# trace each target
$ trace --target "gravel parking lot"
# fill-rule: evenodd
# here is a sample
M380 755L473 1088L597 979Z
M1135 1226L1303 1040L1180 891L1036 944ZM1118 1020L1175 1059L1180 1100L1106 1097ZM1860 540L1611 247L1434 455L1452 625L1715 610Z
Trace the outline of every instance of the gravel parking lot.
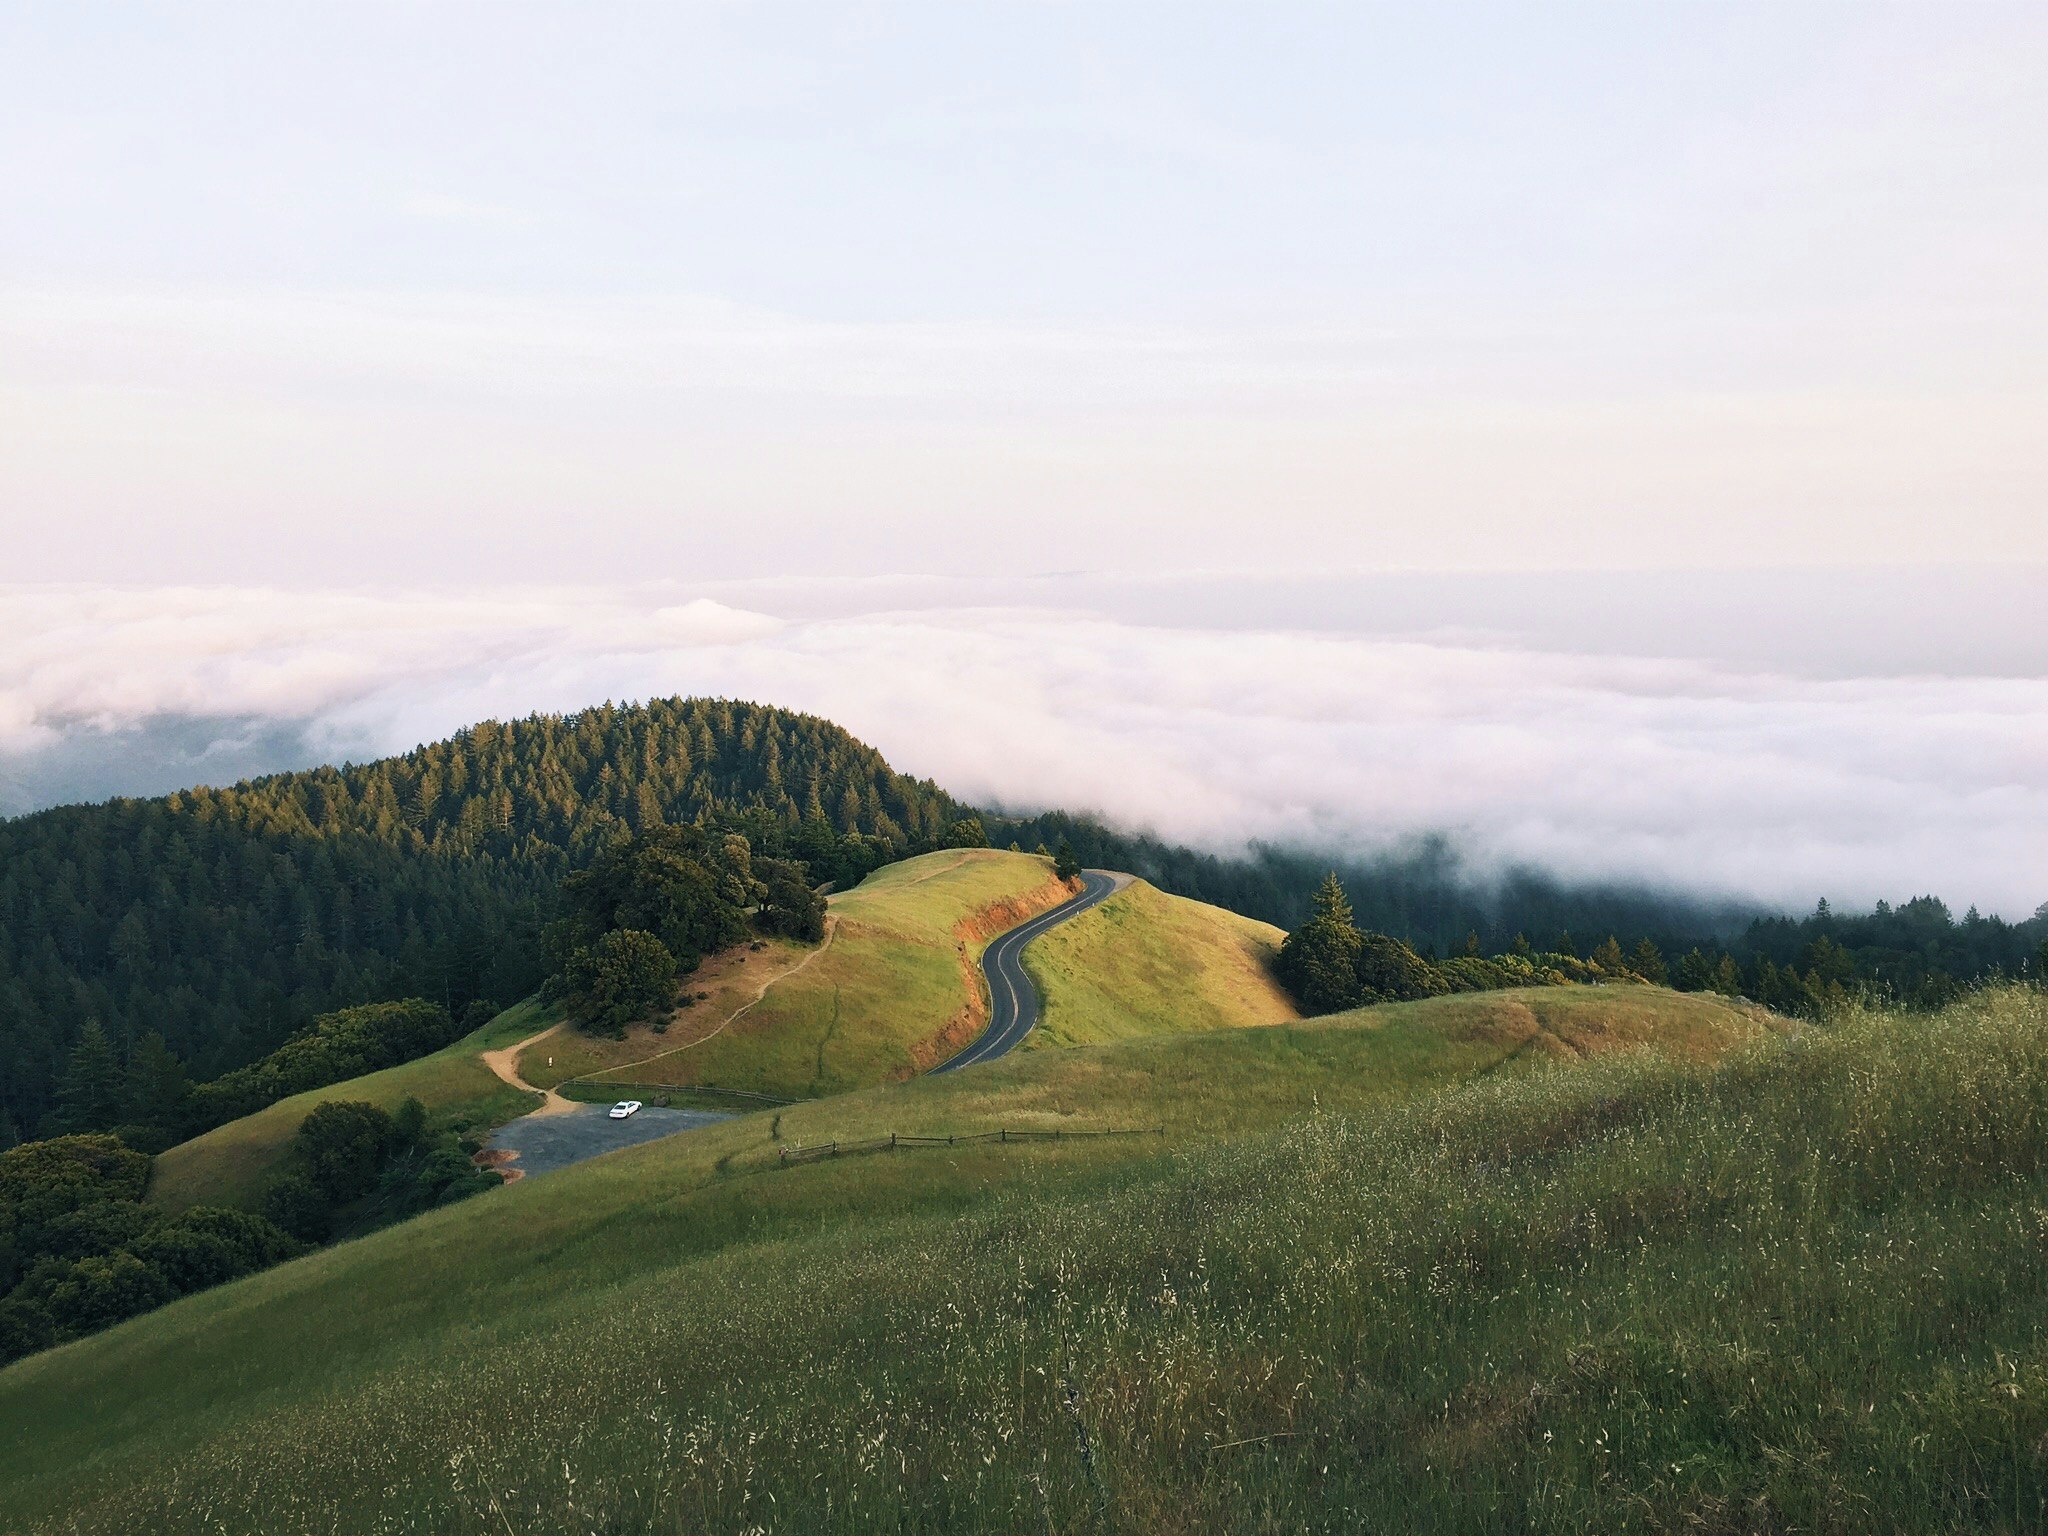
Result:
M716 1112L646 1107L623 1122L608 1118L609 1105L586 1105L564 1114L525 1117L500 1128L490 1139L491 1148L518 1154L513 1166L527 1177L545 1173L624 1147L641 1144L731 1118Z

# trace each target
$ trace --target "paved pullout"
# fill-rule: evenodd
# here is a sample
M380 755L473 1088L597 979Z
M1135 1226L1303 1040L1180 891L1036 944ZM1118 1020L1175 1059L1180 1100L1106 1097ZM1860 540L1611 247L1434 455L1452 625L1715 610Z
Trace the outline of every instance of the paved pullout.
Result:
M731 1118L721 1113L652 1107L644 1108L626 1120L610 1120L608 1104L572 1105L565 1111L547 1115L533 1113L499 1128L489 1140L492 1152L513 1154L504 1171L528 1176L553 1171L613 1150L643 1143Z
M1095 906L1131 883L1132 876L1099 870L1082 871L1082 893L999 936L983 951L982 966L990 994L990 1021L981 1036L963 1051L932 1069L935 1075L1000 1057L1022 1041L1035 1026L1039 1013L1039 997L1022 963L1022 949L1048 929Z

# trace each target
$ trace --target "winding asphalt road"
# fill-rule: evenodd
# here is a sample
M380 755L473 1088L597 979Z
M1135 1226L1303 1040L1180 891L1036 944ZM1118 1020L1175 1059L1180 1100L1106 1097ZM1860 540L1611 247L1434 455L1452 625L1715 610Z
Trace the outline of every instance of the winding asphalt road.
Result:
M985 950L981 961L991 1000L990 1021L979 1039L958 1054L930 1070L935 1075L997 1058L1021 1042L1036 1025L1039 1012L1038 994L1022 963L1022 951L1032 940L1050 928L1097 905L1131 882L1132 876L1099 870L1082 871L1083 893L1001 934Z

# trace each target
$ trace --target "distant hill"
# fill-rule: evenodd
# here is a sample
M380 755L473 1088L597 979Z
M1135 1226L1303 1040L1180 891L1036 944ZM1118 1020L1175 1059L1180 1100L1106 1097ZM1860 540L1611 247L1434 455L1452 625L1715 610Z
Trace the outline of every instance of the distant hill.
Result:
M262 1055L316 1014L347 1004L412 994L442 1002L459 1017L478 1000L497 1008L528 994L542 978L536 935L561 877L619 831L661 821L717 820L810 862L815 878L853 881L880 863L938 842L961 808L936 786L895 773L874 749L818 717L720 700L668 700L473 726L450 739L372 764L283 774L226 788L55 809L0 823L0 1114L23 1136L46 1124L67 1054L87 1018L98 1018L125 1060L133 1040L157 1031L196 1076L209 1077Z

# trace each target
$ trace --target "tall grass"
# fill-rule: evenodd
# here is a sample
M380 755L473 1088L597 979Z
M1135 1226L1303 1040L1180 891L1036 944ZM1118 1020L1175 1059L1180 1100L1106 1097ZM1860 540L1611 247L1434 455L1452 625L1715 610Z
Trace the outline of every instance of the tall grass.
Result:
M1864 1011L1763 1044L1716 1068L1639 1055L1483 1081L1371 1116L1314 1116L1254 1139L1122 1164L1044 1162L987 1199L965 1196L981 1165L964 1158L929 1174L941 1209L845 1215L860 1171L845 1165L737 1181L688 1197L706 1229L759 1202L787 1201L788 1219L636 1271L616 1227L610 1271L573 1233L503 1296L318 1385L179 1398L165 1357L109 1352L199 1422L188 1436L102 1445L94 1460L0 1449L0 1504L16 1528L76 1531L906 1532L2033 1530L2048 1518L2048 997L2018 988L1983 993L1933 1019ZM69 1351L54 1353L35 1392L18 1368L0 1378L0 1417L57 1400ZM348 1319L333 1308L296 1319L302 1349Z

